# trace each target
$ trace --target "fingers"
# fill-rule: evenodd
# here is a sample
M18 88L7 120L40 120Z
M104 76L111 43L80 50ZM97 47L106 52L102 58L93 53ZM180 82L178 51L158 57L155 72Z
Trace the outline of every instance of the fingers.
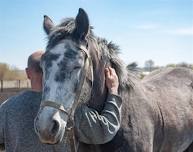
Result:
M105 74L108 76L116 75L116 73L114 69L110 67L106 67L108 68L105 68Z
M108 72L109 76L112 76L110 77L115 76L116 76L116 73L114 68L108 67Z
M114 70L110 67L108 67L110 75L112 76L112 72L114 71L111 70Z
M111 68L110 66L109 69L111 75L115 75L115 69Z
M105 75L106 77L110 77L110 73L109 68L105 68Z
M108 89L109 93L113 94L117 94L119 84L117 75L114 68L108 67L109 68L105 68L105 77L106 85Z

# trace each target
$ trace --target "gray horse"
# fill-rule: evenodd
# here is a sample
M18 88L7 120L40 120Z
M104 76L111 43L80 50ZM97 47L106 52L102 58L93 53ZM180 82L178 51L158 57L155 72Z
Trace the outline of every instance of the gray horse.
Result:
M118 47L112 43L98 37L93 34L92 29L89 24L89 20L87 15L83 9L79 9L79 13L75 19L71 18L66 19L60 24L55 26L49 17L45 16L44 21L44 27L49 39L45 55L43 56L41 65L43 69L43 81L44 79L42 101L40 109L35 120L35 129L42 142L52 144L59 143L63 138L68 139L75 134L68 134L70 125L73 121L74 112L77 106L85 101L90 107L94 108L100 112L107 97L107 90L105 86L105 82L104 69L107 65L111 65L116 71L118 75L120 83L119 92L123 99L121 128L113 140L103 145L88 145L83 143L79 143L80 151L86 152L95 151L97 146L98 151L111 152L175 152L192 151L190 146L193 141L193 71L189 69L179 68L168 68L151 74L142 80L138 79L132 72L128 72L123 64L117 55L118 51Z

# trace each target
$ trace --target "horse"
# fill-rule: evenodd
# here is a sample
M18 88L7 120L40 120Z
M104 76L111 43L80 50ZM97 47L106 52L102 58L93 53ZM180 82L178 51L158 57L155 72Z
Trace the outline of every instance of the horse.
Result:
M60 142L64 139L69 143L73 145L73 141L78 142L79 147L78 151L88 152L93 151L105 152L107 151L116 152L182 152L187 150L191 151L191 145L193 142L193 70L182 68L167 68L163 69L158 72L153 72L142 80L135 76L133 72L127 70L125 65L122 60L118 57L119 47L103 38L97 37L93 32L93 28L89 23L89 19L87 14L84 10L80 8L76 18L67 18L60 24L55 26L53 22L48 16L44 16L44 29L48 36L48 42L45 53L41 60L41 66L43 70L43 86L41 106L34 122L34 126L37 134L43 143L56 144ZM72 139L76 138L76 132L73 131L74 125L74 115L78 106L85 103L90 107L96 109L99 113L102 111L108 92L105 83L104 69L108 66L114 67L119 79L119 87L118 91L123 101L121 116L122 119L120 129L112 140L100 145L91 145Z

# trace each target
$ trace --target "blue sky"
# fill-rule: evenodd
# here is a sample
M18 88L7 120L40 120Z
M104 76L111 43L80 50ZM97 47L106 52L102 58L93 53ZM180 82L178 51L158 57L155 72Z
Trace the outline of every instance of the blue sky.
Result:
M46 35L42 28L43 15L48 15L56 24L66 17L75 17L78 11L78 8L81 7L85 9L89 16L90 22L94 27L95 34L119 45L121 49L120 57L124 60L126 64L136 61L142 67L147 59L152 59L156 65L165 65L171 63L177 63L182 62L193 63L193 0L113 0L76 0L72 1L62 0L0 0L0 62L4 62L22 69L24 69L26 65L28 55L32 53L33 51L45 48L47 40Z

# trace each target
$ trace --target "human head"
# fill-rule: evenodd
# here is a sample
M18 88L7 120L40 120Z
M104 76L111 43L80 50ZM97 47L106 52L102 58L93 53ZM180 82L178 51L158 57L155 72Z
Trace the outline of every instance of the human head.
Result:
M31 88L36 91L41 91L42 89L42 70L40 66L40 64L41 56L45 53L42 51L37 51L33 53L28 57L26 72L28 79L30 79L31 84Z

